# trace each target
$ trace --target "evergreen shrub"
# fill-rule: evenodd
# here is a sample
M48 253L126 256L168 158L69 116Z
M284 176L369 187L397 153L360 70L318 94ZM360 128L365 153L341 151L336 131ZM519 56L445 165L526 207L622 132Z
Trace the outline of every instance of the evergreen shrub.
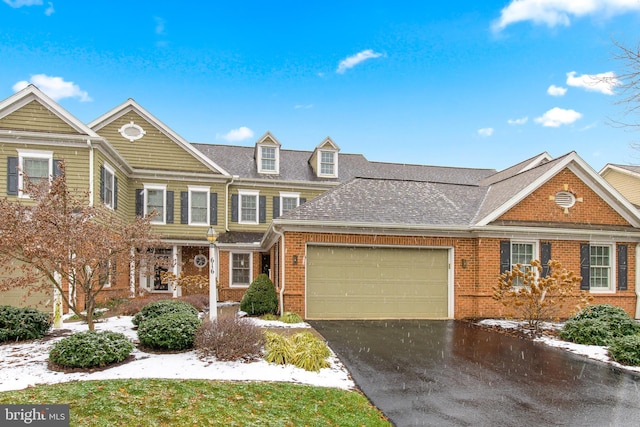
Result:
M250 315L255 316L260 316L269 313L275 314L278 307L278 300L276 291L273 283L266 274L261 274L250 284L241 301L240 309Z
M640 335L630 335L622 337L613 340L608 350L611 357L618 362L625 365L640 366Z
M166 314L181 313L191 314L197 317L199 311L190 304L186 302L173 299L165 299L152 302L147 304L133 317L132 322L135 326L139 326L143 322Z
M138 325L138 336L140 343L144 346L154 349L160 350L179 351L193 348L196 332L201 323L197 315L189 312L174 312L150 318L146 318Z
M85 368L104 367L125 360L134 349L133 343L123 334L110 331L88 331L73 334L63 339L54 345L49 354L50 361L55 365L68 368Z
M52 323L51 315L31 308L25 308L3 305L0 308L0 342L11 341L18 341L42 338L51 327Z
M622 308L606 304L598 304L600 305L588 306L567 321L559 334L561 338L570 341L581 344L606 346L611 345L614 339L627 336L640 334L640 324L628 315Z

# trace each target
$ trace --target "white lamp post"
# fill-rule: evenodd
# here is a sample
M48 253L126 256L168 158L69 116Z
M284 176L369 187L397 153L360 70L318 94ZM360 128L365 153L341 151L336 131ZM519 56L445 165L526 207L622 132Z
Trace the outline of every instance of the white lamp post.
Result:
M209 261L210 265L209 272L210 300L209 305L210 306L209 317L213 322L217 317L217 290L215 274L215 267L216 263L215 258L215 243L218 237L218 235L213 226L210 226L207 232L207 239L209 243Z

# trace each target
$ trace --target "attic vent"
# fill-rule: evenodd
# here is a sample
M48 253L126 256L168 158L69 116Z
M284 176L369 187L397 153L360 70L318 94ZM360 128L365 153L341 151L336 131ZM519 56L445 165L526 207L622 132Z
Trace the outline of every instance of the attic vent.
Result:
M569 208L573 207L576 201L575 196L571 192L565 191L561 191L555 194L555 201L557 205L563 208Z
M121 135L125 138L132 142L139 139L143 137L146 133L141 127L133 122L124 125L118 130Z

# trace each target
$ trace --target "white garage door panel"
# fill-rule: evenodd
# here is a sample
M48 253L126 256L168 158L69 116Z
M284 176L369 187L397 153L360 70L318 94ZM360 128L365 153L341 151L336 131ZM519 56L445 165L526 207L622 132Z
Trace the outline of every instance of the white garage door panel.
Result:
M309 246L307 250L307 319L345 319L360 318L365 319L388 318L448 318L448 249L383 248Z

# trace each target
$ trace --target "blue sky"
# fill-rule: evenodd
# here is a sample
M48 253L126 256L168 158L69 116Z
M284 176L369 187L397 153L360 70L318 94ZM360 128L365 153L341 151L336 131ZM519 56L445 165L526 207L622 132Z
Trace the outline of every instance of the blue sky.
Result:
M623 111L615 83L624 65L615 59L614 41L633 47L640 43L640 0L484 0L439 2L421 1L232 1L182 2L2 0L0 7L0 99L4 99L29 82L35 84L86 124L131 97L188 141L252 146L267 130L272 132L285 149L311 150L329 135L345 153L363 153L369 160L502 169L546 150L554 157L575 150L597 171L607 163L640 163L640 153L629 148L630 142L640 140L640 133L611 126L611 119L621 119ZM592 75L609 75L611 84L595 84Z

